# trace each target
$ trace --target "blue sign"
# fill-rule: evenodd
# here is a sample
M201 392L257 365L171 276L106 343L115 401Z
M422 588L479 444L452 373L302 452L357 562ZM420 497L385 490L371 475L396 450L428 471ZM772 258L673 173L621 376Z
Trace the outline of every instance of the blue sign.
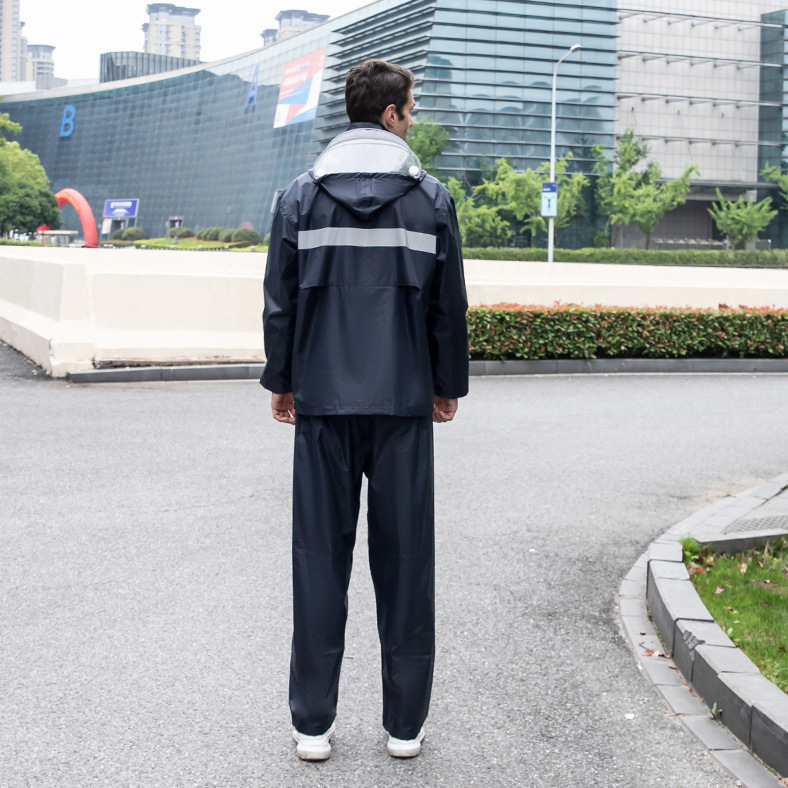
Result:
M104 204L104 210L103 214L104 218L114 218L118 219L125 218L135 218L137 215L139 198L129 199L106 200Z
M69 137L73 132L75 127L74 120L76 112L76 108L72 105L66 105L63 109L60 131L59 132L59 137Z
M557 182L543 182L541 193L541 217L553 218L557 216L558 201Z
M251 103L256 109L258 89L258 80L259 64L255 68L248 92L244 107L244 111Z

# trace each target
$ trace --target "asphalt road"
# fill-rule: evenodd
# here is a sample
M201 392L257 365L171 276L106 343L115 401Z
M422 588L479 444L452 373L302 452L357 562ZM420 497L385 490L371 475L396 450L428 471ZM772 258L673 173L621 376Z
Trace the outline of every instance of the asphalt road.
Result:
M291 429L270 419L266 394L255 382L74 385L44 379L17 353L0 346L0 786L409 786L733 786L733 782L681 728L640 672L618 629L613 600L620 580L650 541L668 526L727 492L738 491L788 470L788 376L559 376L474 379L454 424L436 426L438 652L433 700L422 757L405 763L388 758L380 718L379 663L371 582L365 558L365 525L360 524L333 758L322 764L304 764L295 757L287 706L290 613L289 520Z

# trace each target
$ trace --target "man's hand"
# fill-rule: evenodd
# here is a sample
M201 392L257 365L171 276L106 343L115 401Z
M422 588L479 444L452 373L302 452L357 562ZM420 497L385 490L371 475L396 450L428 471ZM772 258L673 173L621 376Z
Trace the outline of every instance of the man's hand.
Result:
M295 415L294 398L292 392L282 394L272 393L271 405L274 419L282 423L295 424Z
M434 395L434 404L432 418L433 422L440 423L448 422L453 419L458 407L458 399L451 399Z

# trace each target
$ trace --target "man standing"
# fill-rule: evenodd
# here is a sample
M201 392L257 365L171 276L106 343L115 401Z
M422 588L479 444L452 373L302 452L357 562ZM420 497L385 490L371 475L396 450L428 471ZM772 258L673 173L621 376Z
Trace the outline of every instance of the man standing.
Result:
M345 96L350 125L319 155L312 170L296 179L281 195L272 226L265 279L264 331L267 361L260 383L272 392L273 418L295 426L293 498L293 588L294 622L290 676L290 705L298 756L309 761L328 759L334 729L347 614L347 598L363 474L368 477L368 542L382 656L383 724L389 734L388 751L394 758L419 755L431 692L434 658L434 559L432 422L450 422L468 388L467 304L457 221L452 199L439 181L426 174L405 140L413 120L412 72L381 60L368 60L348 71Z

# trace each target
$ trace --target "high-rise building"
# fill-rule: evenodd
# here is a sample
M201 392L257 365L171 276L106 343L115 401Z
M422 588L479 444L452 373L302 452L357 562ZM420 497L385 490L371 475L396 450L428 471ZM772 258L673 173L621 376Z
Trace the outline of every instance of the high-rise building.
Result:
M164 3L152 3L147 6L146 11L149 15L149 21L142 26L145 36L144 53L194 60L200 60L200 27L195 22L195 18L201 9L182 7Z
M266 29L261 34L265 46L284 40L326 22L330 17L326 15L317 14L301 10L291 9L278 12L276 19L279 24L279 29Z
M20 5L19 0L0 0L0 82L14 82L24 80L26 74L22 74L21 45L21 38Z
M54 65L53 52L55 47L51 45L35 44L27 44L27 79L35 80L37 89L48 89L64 84L65 80L58 80L54 74Z

